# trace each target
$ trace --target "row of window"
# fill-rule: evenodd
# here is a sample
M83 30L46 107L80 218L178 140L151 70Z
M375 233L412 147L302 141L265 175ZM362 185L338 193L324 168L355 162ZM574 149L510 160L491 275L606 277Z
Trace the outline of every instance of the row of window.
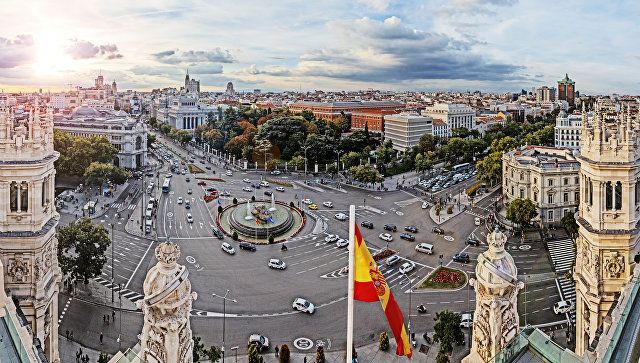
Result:
M570 179L569 177L565 177L562 179L563 183L562 185L566 186L569 185ZM553 186L554 184L554 179L547 179L547 185L549 186ZM520 181L524 181L524 177L525 173L524 172L520 172L519 177ZM579 180L577 176L573 178L574 184L578 184ZM533 177L533 184L537 184L537 177ZM511 178L514 178L514 171L512 168L511 173Z
M579 200L579 192L574 192L574 198L572 201L570 198L570 192L563 192L562 203L576 202L576 204ZM554 192L547 194L547 203L550 204L556 203L555 196ZM526 198L526 194L525 189L519 189L519 198L522 199ZM538 193L534 191L532 200L537 203L538 201ZM515 196L515 189L513 185L511 188L511 194Z
M29 212L29 183L26 181L16 182L18 181L12 181L9 186L9 206L11 212ZM52 180L51 176L44 177L41 187L41 206L44 206L49 203L49 198L52 188L51 184Z

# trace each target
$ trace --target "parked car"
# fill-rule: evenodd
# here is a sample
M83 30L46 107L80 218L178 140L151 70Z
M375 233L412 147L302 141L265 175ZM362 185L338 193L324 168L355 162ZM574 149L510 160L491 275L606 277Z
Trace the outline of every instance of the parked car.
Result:
M344 221L348 219L346 218L348 218L346 214L342 213L338 213L334 216L337 220Z
M246 242L242 242L239 244L239 248L245 250L249 251L254 252L257 250L255 245Z
M404 230L412 233L416 233L418 232L418 228L416 226L410 225L411 226L406 226L405 225Z
M453 256L453 261L458 262L464 263L468 263L470 262L470 258L469 254L465 253L458 253Z
M399 272L402 274L406 274L410 272L415 268L415 264L414 264L411 262L406 262L399 268Z
M397 231L397 226L396 226L392 224L385 224L383 228L384 228L384 230L395 232Z
M444 234L444 230L441 228L437 227L433 227L432 230L433 233L440 234L440 235Z
M393 236L392 236L388 233L381 233L380 235L379 233L379 238L388 242L391 242L393 240Z
M394 266L400 259L401 258L397 255L393 255L389 257L385 260L385 265L390 266Z
M400 233L400 238L403 239L410 241L415 241L415 236L411 235L413 234L406 233L402 233L401 235Z
M233 246L226 242L225 242L221 244L221 249L225 252L231 255L233 255L235 254L235 250Z
M336 247L338 248L347 247L349 243L349 241L341 238L336 241Z
M420 208L424 209L427 209L429 205L428 204L426 201L422 203L422 207Z
M279 269L282 270L286 269L286 264L284 261L277 259L273 258L269 260L268 267L275 269Z
M330 201L325 201L327 202L323 202L323 206L327 207L328 208L333 208L333 203Z
M219 239L222 240L224 237L224 235L221 230L216 227L213 227L212 230L213 235Z
M338 235L334 234L330 234L325 237L325 242L330 243L332 243L336 241L340 238Z
M315 310L315 308L314 304L303 298L296 298L293 303L293 309L311 314L313 314Z
M433 254L433 245L426 243L421 243L417 245L416 244L415 250L418 252L429 254Z
M473 315L470 313L463 313L465 314L461 314L461 319L460 328L471 328L473 325Z
M268 338L262 335L258 334L251 334L248 341L248 346L255 345L257 349L261 352L270 350L269 349L269 345L270 343Z
M570 311L573 307L573 302L569 301L563 300L558 302L553 306L553 310L555 314L564 314Z
M371 221L365 220L360 223L361 226L369 229L373 229L374 227L373 223Z

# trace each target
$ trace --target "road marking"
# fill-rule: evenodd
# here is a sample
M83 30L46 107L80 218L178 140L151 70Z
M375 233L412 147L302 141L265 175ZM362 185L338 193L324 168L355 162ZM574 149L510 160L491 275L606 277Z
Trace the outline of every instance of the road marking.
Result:
M125 289L128 288L129 285L132 279L135 275L146 256L153 244L153 242L152 240L149 244L149 245L143 256L138 263L138 264L131 275L124 287Z

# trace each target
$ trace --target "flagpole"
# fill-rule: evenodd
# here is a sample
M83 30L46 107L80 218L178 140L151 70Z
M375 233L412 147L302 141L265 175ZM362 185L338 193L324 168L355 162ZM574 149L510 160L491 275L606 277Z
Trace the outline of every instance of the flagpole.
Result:
M348 283L347 316L347 330L346 363L352 363L353 341L354 304L354 261L355 237L355 205L350 205L349 210L349 233L348 256Z

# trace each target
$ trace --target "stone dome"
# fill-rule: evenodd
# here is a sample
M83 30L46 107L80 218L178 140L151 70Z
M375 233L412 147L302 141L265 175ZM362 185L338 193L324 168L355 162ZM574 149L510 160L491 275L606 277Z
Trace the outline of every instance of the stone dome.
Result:
M71 117L99 117L101 116L100 112L93 108L86 105L82 105L74 109L71 114Z

